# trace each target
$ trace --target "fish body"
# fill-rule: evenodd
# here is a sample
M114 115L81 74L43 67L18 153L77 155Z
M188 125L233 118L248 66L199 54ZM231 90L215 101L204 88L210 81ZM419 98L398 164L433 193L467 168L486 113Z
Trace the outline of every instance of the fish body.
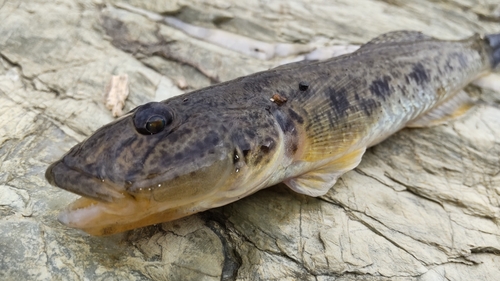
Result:
M321 196L329 190L340 176L358 165L365 150L406 126L422 127L440 123L466 112L472 103L461 90L465 85L497 68L500 61L500 34L483 38L476 36L460 41L441 41L414 31L398 31L379 36L353 53L323 61L293 63L233 80L159 102L149 103L138 107L116 121L101 128L86 140L72 148L64 157L47 168L46 177L51 184L83 196L62 212L59 218L61 222L94 235L107 235L138 227L171 220L230 203L282 181L295 191L312 196Z

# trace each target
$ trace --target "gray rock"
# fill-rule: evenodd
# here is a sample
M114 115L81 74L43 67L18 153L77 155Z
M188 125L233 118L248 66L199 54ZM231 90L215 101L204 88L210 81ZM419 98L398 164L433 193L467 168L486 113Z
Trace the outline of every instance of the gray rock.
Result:
M111 5L120 1L61 0L56 2L33 0L29 1L3 1L0 6L0 280L343 280L494 280L500 276L500 159L500 111L496 94L485 93L487 102L478 106L464 118L433 128L404 130L368 151L359 167L343 176L325 197L315 198L298 195L282 185L269 188L232 204L178 220L107 237L93 237L65 227L56 221L57 212L78 196L49 185L44 178L45 168L74 145L114 118L104 105L104 89L111 75L129 74L130 94L125 106L126 111L150 100L161 100L182 93L176 85L191 90L275 66L280 60L262 61L194 39L173 28ZM470 0L426 1L322 1L311 3L305 0L268 2L179 0L175 1L130 1L123 2L158 13L168 13L192 24L225 30L268 42L333 44L340 43L360 44L381 33L396 29L414 29L443 38L459 38L475 33L499 32L497 0L474 1Z

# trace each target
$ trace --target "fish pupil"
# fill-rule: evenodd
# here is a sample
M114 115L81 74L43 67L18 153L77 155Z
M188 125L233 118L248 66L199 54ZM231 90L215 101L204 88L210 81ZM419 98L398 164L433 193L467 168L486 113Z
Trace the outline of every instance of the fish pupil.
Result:
M163 116L160 116L156 115L151 117L150 117L146 123L146 127L145 128L148 132L152 134L156 134L162 131L163 131L167 124L166 125L167 122Z

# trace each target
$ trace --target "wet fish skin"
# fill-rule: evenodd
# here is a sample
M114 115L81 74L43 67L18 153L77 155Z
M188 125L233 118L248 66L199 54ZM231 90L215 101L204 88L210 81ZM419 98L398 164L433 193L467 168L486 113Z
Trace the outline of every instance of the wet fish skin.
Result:
M356 52L325 61L293 63L202 89L158 103L149 103L141 106L114 122L104 126L86 140L73 148L61 159L47 168L46 177L51 184L84 196L62 213L60 220L64 223L96 235L110 234L146 225L175 219L204 210L230 203L266 187L283 181L295 191L314 196L325 194L339 176L357 165L366 148L376 144L402 128L414 123L433 110L438 110L452 100L463 87L478 77L498 68L499 35L488 36L484 39L478 36L459 41L440 41L417 32L401 31L382 35L364 45ZM161 116L167 125L159 133L149 134L145 129L147 119Z

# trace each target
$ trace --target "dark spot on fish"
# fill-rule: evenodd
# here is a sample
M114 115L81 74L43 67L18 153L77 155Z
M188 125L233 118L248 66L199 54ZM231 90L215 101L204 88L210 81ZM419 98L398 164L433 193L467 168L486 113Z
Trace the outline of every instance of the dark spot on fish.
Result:
M84 171L87 173L91 174L95 174L96 168L94 164L95 163L89 163L84 165Z
M309 87L309 83L302 81L300 82L299 83L299 90L302 91L306 91Z
M210 131L205 138L204 141L207 145L214 146L218 145L218 144L220 141L220 139L218 135L215 131Z
M245 159L246 159L250 151L249 149L244 149L246 150L242 150L242 153Z
M360 101L360 96L356 93L355 92L355 97L356 101Z
M189 99L188 98L184 98L183 101L183 102L187 102Z
M374 101L376 100L369 98L371 99L365 99L360 102L360 106L364 113L369 117L373 114L374 111L377 107L378 106L377 101Z
M413 66L412 70L413 71L408 74L408 77L415 81L418 84L422 84L429 81L429 77L424 67L421 63L418 63Z
M182 160L182 159L184 156L185 155L181 152L179 152L174 155L174 159L178 161L181 160Z
M258 164L262 161L263 157L263 156L262 154L258 154L255 158L253 162L254 164Z
M148 174L146 177L146 179L151 179L156 177L159 175L156 173L150 173L152 174Z
M194 151L195 151L195 154L201 155L204 150L205 146L206 148L206 143L202 141L199 140L194 143L194 146L192 146Z
M262 146L267 147L268 151L273 149L275 146L275 142L272 138L268 137L264 140L264 143L261 147L262 150Z
M162 157L158 153L154 153L156 154L149 160L149 164L153 166L158 166L158 163L160 163Z
M177 142L179 138L179 134L173 133L169 135L168 138L170 142Z
M380 98L384 100L387 99L385 98L391 95L391 93L389 83L392 79L388 76L384 76L380 79L376 80L371 83L370 88L369 88L371 93Z
M402 95L405 96L407 95L407 89L405 85L397 85L397 87Z
M346 112L350 105L350 103L347 97L347 91L343 88L336 89L334 88L328 88L327 93L326 93L329 99L330 105L334 111L336 116L341 117L345 116L348 113ZM330 115L329 118L332 123L333 121L333 116ZM329 110L327 113L330 114Z
M246 155L250 150L251 148L251 144L247 141L247 137L244 135L242 131L235 131L232 136L232 140L233 144L235 147L233 154L233 163L237 163L240 159L240 155L238 155L238 148L242 153L244 158Z
M303 124L304 123L304 119L292 109L290 108L288 111L291 118L300 124Z
M269 153L270 149L269 146L263 145L260 147L260 151L266 154Z
M291 148L292 153L293 153L295 154L298 149L298 147L297 143L293 142L295 143L292 143L290 148Z
M255 132L254 131L250 129L246 129L245 132L245 133L250 139L254 139L256 136Z
M145 138L139 138L137 143L137 147L142 147L144 146Z
M467 60L463 53L457 53L453 55L456 56L457 59L460 65L460 67L465 68L466 68L468 64L467 65Z
M275 115L276 120L278 123L280 127L285 134L288 133L294 133L295 131L295 127L293 123L289 118L285 118L283 114L279 111L277 111L277 112Z
M253 112L248 115L250 118L250 119L257 120L258 120L260 116L259 115L257 112Z

